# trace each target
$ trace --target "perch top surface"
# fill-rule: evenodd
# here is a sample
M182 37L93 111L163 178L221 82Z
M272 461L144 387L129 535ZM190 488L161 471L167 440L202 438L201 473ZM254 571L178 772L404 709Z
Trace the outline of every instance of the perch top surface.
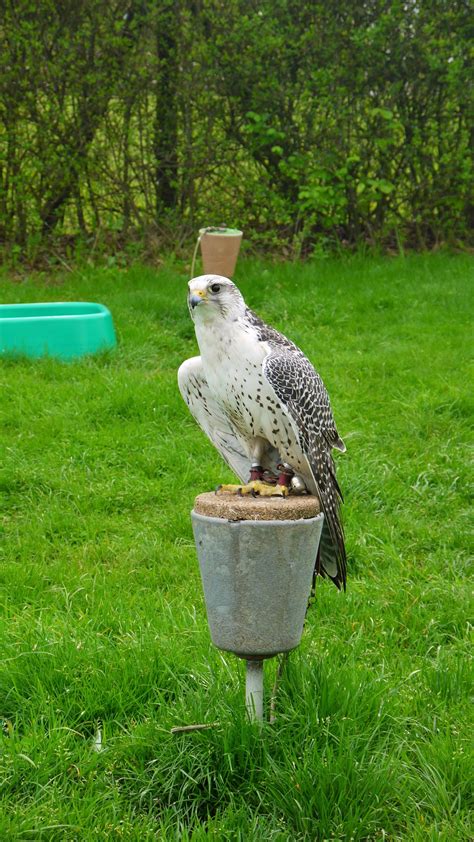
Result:
M212 491L197 495L194 502L194 511L200 515L234 521L267 521L284 520L288 521L315 518L321 511L318 498L312 495L298 495L282 498L242 496L227 494L216 494Z

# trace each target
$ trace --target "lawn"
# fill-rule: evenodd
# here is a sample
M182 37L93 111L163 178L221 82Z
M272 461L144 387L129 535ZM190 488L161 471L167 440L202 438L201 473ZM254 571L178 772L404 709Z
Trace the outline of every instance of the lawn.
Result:
M189 515L195 495L233 477L193 421L176 389L176 369L197 348L186 306L186 273L178 263L159 268L86 269L52 277L36 274L20 281L1 276L0 295L4 302L84 299L104 302L113 312L119 343L117 351L74 363L5 359L0 365L1 422L0 711L0 839L10 840L320 840L469 840L473 760L469 753L469 611L468 448L472 414L467 364L472 320L473 261L468 256L441 255L322 261L300 265L242 260L236 278L251 307L297 342L314 362L326 382L347 454L337 456L349 556L347 593L321 580L308 618L301 646L292 656L278 696L276 723L261 730L247 722L243 705L243 664L210 644ZM211 730L175 735L172 726L197 722L217 723ZM271 684L276 665L267 662L267 685Z

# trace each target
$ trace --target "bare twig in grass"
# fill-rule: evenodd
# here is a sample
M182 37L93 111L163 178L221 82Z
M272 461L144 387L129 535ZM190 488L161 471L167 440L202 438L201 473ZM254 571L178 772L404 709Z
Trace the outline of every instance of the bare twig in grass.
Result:
M201 724L195 724L184 726L178 726L171 728L171 734L194 732L192 731L207 730L220 725L217 721L213 723Z

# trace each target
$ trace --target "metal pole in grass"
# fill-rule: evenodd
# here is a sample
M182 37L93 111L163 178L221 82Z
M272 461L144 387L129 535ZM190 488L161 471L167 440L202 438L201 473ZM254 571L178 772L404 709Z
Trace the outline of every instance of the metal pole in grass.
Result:
M246 661L246 677L245 700L249 720L260 722L264 719L264 660L280 653L287 653L298 645L301 639L323 520L318 499L309 495L281 497L258 497L205 493L196 498L191 516L206 605L207 616L212 642L222 650L231 652Z
M263 705L264 683L264 677L263 660L246 660L246 686L245 690L246 706L248 716L251 721L263 721Z

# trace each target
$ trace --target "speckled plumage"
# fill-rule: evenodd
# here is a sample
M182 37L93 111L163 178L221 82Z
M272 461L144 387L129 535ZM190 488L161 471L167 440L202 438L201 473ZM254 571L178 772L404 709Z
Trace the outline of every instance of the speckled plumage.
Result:
M316 563L316 572L331 578L338 587L346 585L346 556L340 514L341 493L336 478L331 448L346 449L336 430L328 395L320 376L300 349L283 335L265 323L247 307L237 287L227 279L209 274L190 281L189 303L201 355L183 362L178 374L180 391L195 418L242 482L247 482L252 464L258 454L258 461L266 469L274 471L279 462L288 463L309 491L319 497L325 519L320 549Z

